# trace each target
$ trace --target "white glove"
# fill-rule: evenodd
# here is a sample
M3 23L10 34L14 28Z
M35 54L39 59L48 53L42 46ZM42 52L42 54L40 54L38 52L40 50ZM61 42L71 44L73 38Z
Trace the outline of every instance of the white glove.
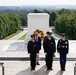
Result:
M39 53L36 54L39 55Z
M44 54L47 55L47 53Z

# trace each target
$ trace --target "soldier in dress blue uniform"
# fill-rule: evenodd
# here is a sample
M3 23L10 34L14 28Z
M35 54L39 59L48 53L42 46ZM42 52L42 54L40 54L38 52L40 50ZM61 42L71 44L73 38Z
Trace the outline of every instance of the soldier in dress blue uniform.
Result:
M58 40L57 49L57 51L60 55L60 63L61 71L65 71L66 59L67 53L68 55L69 48L69 44L67 39L65 39L65 35L67 34L63 33L62 34L62 38Z
M35 41L35 36L33 35L31 35L31 40L28 42L27 49L30 56L30 58L31 70L35 70L36 64L36 56L39 52L39 49L38 42Z
M53 55L56 51L56 47L54 38L50 35L53 34L51 32L47 32L47 36L45 37L43 41L43 45L45 56L45 60L47 68L47 70L53 70L52 67L53 59Z

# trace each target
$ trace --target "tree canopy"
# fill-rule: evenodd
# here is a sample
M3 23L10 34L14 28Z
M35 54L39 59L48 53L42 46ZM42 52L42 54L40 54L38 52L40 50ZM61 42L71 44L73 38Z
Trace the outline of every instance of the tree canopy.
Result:
M20 16L16 14L0 14L0 39L1 39L13 33L14 33L19 30L21 25Z

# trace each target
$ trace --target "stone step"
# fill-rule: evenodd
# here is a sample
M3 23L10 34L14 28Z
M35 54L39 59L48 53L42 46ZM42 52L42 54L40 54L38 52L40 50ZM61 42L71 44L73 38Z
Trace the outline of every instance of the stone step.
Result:
M5 60L11 61L9 60L13 61L11 60L18 61L28 61L29 60L29 56L27 52L0 52L0 60L7 61ZM76 56L75 58L76 54L76 53L69 53L67 56L67 60L70 61L76 61ZM40 61L44 61L45 59L45 54L42 52L39 53ZM58 53L54 54L57 56L55 58L54 56L54 61L59 61L59 54Z
M0 61L30 61L30 58L28 57L0 57ZM76 58L67 58L67 61L76 61ZM45 61L45 58L44 57L40 57L40 60L38 61ZM59 58L55 57L54 59L53 57L53 61L59 61Z

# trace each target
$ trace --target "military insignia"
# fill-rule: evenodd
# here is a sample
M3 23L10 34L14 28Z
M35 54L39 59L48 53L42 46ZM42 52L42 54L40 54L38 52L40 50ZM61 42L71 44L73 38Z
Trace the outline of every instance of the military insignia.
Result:
M67 49L67 46L66 47Z
M66 45L68 42L65 42Z

